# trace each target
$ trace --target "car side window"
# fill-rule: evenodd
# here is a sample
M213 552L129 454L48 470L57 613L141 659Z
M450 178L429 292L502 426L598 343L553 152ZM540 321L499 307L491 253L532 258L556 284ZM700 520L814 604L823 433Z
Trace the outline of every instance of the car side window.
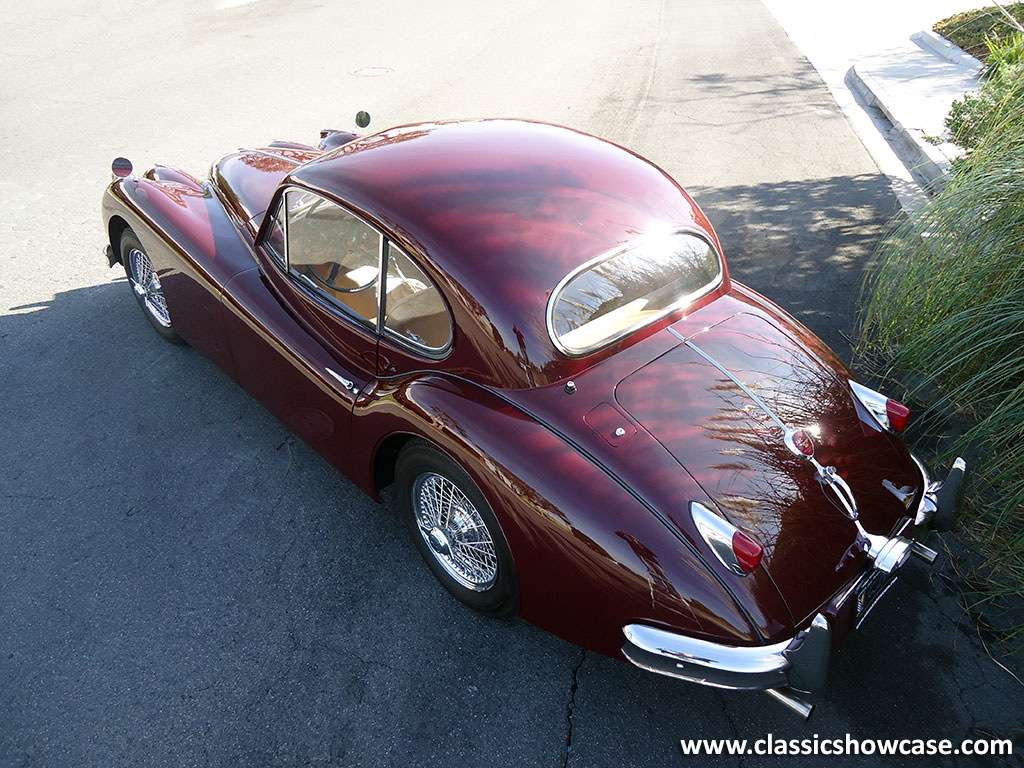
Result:
M373 228L343 208L315 193L292 189L285 194L287 251L287 267L289 272L309 288L375 327L378 314L377 286L383 237Z
M427 351L436 352L445 349L452 339L451 323L446 306L440 294L423 272L403 251L389 242L387 249L387 267L384 327L387 333Z
M265 244L269 252L279 264L283 267L285 266L285 256L283 223L280 219L280 212L282 208L282 204L278 204L271 217L268 227L268 232L265 240Z

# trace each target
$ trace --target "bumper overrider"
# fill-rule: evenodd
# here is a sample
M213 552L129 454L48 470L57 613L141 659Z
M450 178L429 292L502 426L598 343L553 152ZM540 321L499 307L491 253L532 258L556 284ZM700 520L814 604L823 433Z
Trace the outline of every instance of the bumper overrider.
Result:
M627 639L621 651L632 664L648 671L713 687L744 690L762 690L806 719L813 713L813 706L803 698L821 690L825 682L832 645L832 629L827 613L835 615L835 606L854 600L856 628L896 579L896 573L913 554L932 564L938 554L920 542L902 535L911 525L908 519L892 537L868 535L870 566L828 603L829 610L817 613L808 627L797 632L793 637L771 645L757 646L734 646L695 638L641 624L631 624L622 628ZM914 535L920 537L930 529L947 531L955 524L958 498L966 467L964 460L958 457L944 482L931 482L923 464L914 458L922 476L924 491L914 518Z

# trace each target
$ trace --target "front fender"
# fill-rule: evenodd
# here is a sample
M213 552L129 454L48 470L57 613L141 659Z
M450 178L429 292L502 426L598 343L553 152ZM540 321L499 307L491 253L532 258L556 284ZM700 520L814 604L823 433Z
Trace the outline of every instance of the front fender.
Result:
M107 189L102 202L102 216L110 231L115 217L123 220L138 234L157 268L179 270L184 261L191 270L197 271L211 288L219 292L234 275L255 265L249 242L244 241L242 234L209 184L201 184L183 172L159 166L140 177L132 176L114 181ZM111 242L116 251L117 243Z
M355 407L354 432L378 447L397 433L417 435L434 443L461 464L487 498L507 540L517 572L521 617L567 640L611 656L621 657L624 626L637 621L711 639L725 639L737 644L758 644L759 638L737 606L688 549L598 465L577 451L557 434L497 394L469 382L440 375L430 374L382 382L367 403ZM370 457L364 481L370 483L374 461Z
M122 230L129 228L137 235L159 275L174 329L183 338L202 352L231 376L237 378L223 325L221 300L225 287L232 277L255 264L251 248L210 187L179 171L158 166L142 176L115 180L107 189L100 209L110 238L112 254L120 261L119 241Z

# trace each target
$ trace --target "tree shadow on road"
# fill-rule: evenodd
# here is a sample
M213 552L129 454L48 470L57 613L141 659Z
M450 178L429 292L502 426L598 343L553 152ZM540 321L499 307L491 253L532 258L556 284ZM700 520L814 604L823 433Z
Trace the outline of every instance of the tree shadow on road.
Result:
M797 317L848 360L861 286L869 259L897 205L884 175L864 175L711 188L695 188L690 190L717 230L733 278L759 291Z

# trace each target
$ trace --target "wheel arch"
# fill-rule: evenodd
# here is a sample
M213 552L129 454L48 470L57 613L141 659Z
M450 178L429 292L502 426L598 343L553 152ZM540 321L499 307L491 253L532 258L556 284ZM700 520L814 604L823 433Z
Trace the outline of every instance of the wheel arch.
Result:
M427 440L427 437L408 432L397 432L388 435L378 442L373 454L371 468L372 496L378 499L381 490L394 482L398 456L404 446L411 441L417 439Z
M735 641L757 644L757 636L730 596L703 573L704 567L653 515L587 457L537 419L491 391L465 380L429 374L386 384L362 414L357 408L355 432L377 436L363 472L365 487L382 488L393 476L397 454L412 438L429 441L460 465L488 501L506 540L517 577L521 617L568 640L614 657L620 655L623 625L640 620L709 637L723 634ZM679 584L682 592L673 592L671 583Z
M122 217L116 214L111 216L108 222L108 236L114 259L116 263L121 263L120 244L121 239L125 231L131 228L128 222Z

